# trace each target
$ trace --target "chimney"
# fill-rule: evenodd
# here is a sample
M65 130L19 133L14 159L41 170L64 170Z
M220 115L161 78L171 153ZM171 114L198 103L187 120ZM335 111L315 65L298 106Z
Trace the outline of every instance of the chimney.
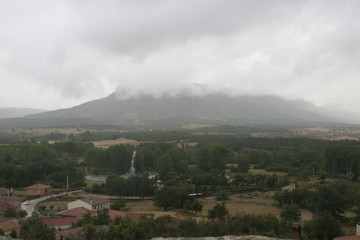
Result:
M93 205L93 199L91 197L90 202L90 204Z
M357 222L356 225L356 236L360 236L360 222Z

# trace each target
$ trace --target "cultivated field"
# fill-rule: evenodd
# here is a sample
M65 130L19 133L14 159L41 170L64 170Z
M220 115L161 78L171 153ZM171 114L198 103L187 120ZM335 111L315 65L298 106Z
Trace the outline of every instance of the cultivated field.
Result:
M120 139L110 140L96 141L92 141L95 147L102 148L108 148L108 147L117 145L122 144L134 145L135 146L142 144L140 143L145 143L145 141L139 141L123 138L118 138Z

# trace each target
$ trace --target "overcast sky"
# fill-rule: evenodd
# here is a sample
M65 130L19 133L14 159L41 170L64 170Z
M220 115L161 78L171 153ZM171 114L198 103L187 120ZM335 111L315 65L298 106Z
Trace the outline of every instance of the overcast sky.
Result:
M218 0L76 0L0 0L0 107L27 107L47 109L70 107L91 100L107 96L119 88L127 97L141 93L149 93L158 96L164 93L174 94L185 91L194 94L202 94L214 91L221 91L233 94L277 95L289 99L302 99L320 106L337 106L360 112L360 0L318 0L314 1L300 0Z

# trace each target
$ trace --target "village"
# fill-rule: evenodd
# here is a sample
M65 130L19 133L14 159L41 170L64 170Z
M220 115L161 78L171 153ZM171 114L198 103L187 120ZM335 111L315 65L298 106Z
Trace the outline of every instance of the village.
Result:
M84 227L76 227L79 222L85 217L94 217L102 211L106 213L112 221L117 218L126 219L133 221L138 221L144 214L121 211L111 209L111 200L106 198L90 195L81 190L58 193L54 193L51 186L42 184L35 184L26 188L26 200L22 202L13 197L13 190L2 187L0 189L0 230L2 230L5 236L14 237L19 236L20 226L27 218L39 218L42 223L55 230L55 240L67 240L79 237L82 233ZM63 196L61 203L67 200L66 209L62 209L63 207L56 209L52 206L48 208L53 210L51 216L46 216L40 215L40 209L47 210L44 206L37 208L37 204L52 198L58 198ZM179 221L179 219L172 217L173 221ZM78 200L69 201L66 199L76 199ZM7 217L10 215L20 217Z

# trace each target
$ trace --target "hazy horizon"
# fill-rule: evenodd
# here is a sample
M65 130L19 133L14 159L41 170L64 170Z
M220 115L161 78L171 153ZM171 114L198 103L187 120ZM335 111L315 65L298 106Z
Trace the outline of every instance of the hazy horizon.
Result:
M246 0L240 1L236 0L218 1L212 0L188 1L120 1L110 0L105 2L68 0L58 2L40 0L30 1L0 1L0 77L1 81L0 96L0 107L33 108L50 110L73 107L88 101L108 96L117 89L124 90L128 96L144 93L159 96L165 93L172 95L185 91L195 96L215 92L225 92L232 96L241 95L275 95L288 100L302 100L313 103L317 106L328 106L360 112L360 96L357 92L360 87L360 72L357 63L360 56L359 1L351 0L341 2L333 0L328 1Z

